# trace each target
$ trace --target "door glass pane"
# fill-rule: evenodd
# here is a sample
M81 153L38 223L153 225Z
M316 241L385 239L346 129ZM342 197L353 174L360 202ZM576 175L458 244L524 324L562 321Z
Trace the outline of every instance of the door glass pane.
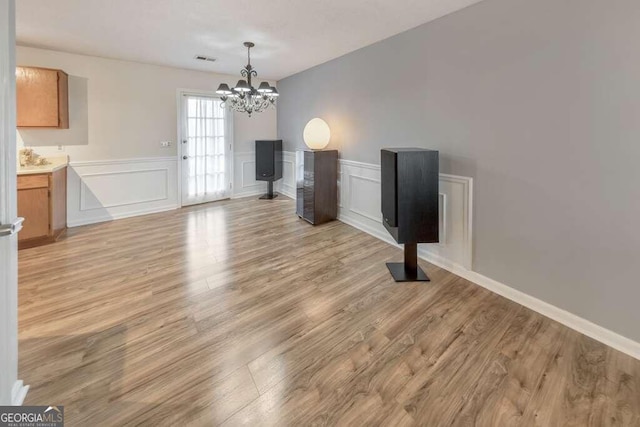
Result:
M221 107L221 101L215 98L192 96L187 96L186 109L186 151L188 158L185 163L187 167L185 191L187 198L193 202L200 202L214 200L225 197L228 193L227 156L225 137L225 109Z

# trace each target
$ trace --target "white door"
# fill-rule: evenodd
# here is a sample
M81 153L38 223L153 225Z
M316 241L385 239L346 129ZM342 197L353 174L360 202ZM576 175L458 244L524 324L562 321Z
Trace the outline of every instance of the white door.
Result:
M15 101L15 6L14 0L0 0L0 405L20 404L27 389L17 380L18 357L17 318L17 233L21 227L21 222L17 219L16 196L16 134Z
M181 97L182 101L181 127L182 131L180 152L182 177L182 206L214 201L229 198L231 194L231 154L232 150L231 137L231 113L221 106L222 101L216 97L200 94L183 93Z

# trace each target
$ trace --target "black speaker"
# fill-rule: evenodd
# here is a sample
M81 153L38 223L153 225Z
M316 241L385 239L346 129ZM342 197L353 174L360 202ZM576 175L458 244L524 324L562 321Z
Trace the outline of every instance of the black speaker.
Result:
M396 281L425 281L429 280L425 273L417 266L417 243L438 243L439 236L439 151L415 148L391 148L381 150L381 206L384 226L397 242L405 245L405 263L388 263L387 265Z
M266 195L259 198L264 199L272 199L276 197L273 193L273 182L282 178L282 140L255 140L256 158L255 162L256 166L256 181L268 181L268 191Z

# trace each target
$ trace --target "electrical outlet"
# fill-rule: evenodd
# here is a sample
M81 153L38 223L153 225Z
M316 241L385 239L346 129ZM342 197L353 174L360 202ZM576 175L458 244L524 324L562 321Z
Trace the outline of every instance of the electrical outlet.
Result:
M171 141L161 141L160 144L162 148L169 148L171 145Z
M65 150L64 146L60 145L58 145L57 148L58 151L63 151Z

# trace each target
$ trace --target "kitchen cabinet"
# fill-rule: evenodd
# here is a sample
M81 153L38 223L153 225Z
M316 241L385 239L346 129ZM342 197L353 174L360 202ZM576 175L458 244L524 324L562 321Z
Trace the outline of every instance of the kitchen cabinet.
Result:
M16 67L16 110L17 128L29 127L34 128L48 128L69 129L68 88L68 75L62 70L33 67Z
M20 249L37 246L54 242L66 230L67 176L67 167L64 166L46 173L31 173L17 176L18 190L18 215L24 218L23 228L19 234L18 244Z

